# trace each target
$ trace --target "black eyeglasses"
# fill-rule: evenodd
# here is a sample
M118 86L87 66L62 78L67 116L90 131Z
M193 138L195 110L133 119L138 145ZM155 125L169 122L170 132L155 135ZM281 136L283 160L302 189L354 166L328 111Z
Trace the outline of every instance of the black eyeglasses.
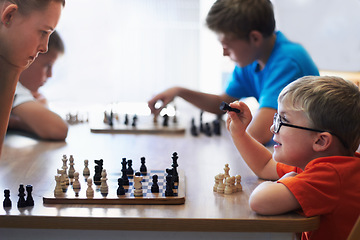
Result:
M347 148L347 144L339 137L335 134L328 131L315 129L304 127L299 126L286 123L282 122L281 117L278 113L276 113L274 114L273 125L273 131L274 133L278 133L280 130L281 126L285 126L294 128L306 130L316 132L327 132L337 137L343 145Z
M327 131L303 127L295 125L289 124L282 122L281 117L278 113L275 113L274 116L273 124L274 128L273 129L274 133L278 133L280 130L281 126L284 126L296 128L306 130L317 132L325 132Z

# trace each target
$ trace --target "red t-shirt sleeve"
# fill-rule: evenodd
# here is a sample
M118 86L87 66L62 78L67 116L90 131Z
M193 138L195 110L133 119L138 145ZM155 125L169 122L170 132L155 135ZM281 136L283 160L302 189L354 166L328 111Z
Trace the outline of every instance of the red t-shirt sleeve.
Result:
M319 163L309 168L308 168L303 172L294 177L286 178L278 181L286 186L292 193L298 201L301 206L304 213L307 217L312 216L318 215L322 215L331 212L335 208L338 201L338 194L333 194L339 191L340 185L340 178L337 172L330 164L323 163Z
M279 177L280 178L286 174L287 173L292 172L301 173L302 171L301 169L297 167L291 166L281 163L277 163L277 173Z

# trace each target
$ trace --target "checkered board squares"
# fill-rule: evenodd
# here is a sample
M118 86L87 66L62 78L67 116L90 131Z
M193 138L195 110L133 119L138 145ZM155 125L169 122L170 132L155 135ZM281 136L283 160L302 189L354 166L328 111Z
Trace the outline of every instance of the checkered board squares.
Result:
M185 127L178 123L174 123L170 119L168 126L162 126L162 119L159 118L158 122L156 123L153 122L153 116L139 116L137 121L136 126L132 126L131 121L133 120L129 119L129 125L125 125L122 121L113 120L113 126L102 122L96 123L90 122L90 128L91 132L96 133L114 133L135 134L133 133L142 134L185 134Z
M117 194L117 179L122 176L115 174L107 174L108 181L107 182L109 191L107 196L102 196L100 192L100 186L94 185L93 183L94 194L94 198L87 198L86 193L87 185L84 178L81 179L81 189L78 196L76 197L71 185L69 185L68 189L64 195L60 197L54 197L53 191L55 187L55 181L54 183L52 191L43 197L44 204L96 204L105 205L138 204L161 205L169 205L184 204L185 200L185 177L182 171L179 171L179 185L174 187L174 192L178 194L174 196L165 196L166 184L166 174L165 170L152 170L143 176L142 185L143 193L143 197L135 197L134 195L133 178L129 178L130 186L124 186L126 191L125 195L119 196ZM159 193L151 193L152 177L155 173L158 177Z

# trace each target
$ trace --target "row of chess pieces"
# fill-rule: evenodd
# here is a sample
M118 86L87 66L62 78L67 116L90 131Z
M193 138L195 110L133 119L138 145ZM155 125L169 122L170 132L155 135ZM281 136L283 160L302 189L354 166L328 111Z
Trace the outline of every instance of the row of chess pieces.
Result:
M120 115L117 113L112 112L114 111L110 111L110 113L104 111L104 117L103 121L104 123L110 125L108 126L113 126L114 124L114 119L116 122L120 122ZM165 113L162 117L162 126L166 127L169 126L169 122L170 116L166 114ZM135 113L132 118L131 126L136 127L137 125L138 116ZM130 123L129 114L125 114L123 124L127 126L131 124ZM175 125L177 122L177 118L175 114L172 118L172 121ZM154 116L153 119L153 123L156 124L158 123L158 116Z
M18 209L19 208L30 207L34 206L34 201L32 196L33 186L31 185L26 185L25 189L23 184L20 184L18 189L19 193L18 195L19 197L17 204ZM12 207L12 203L10 197L10 191L9 189L5 189L4 192L4 196L3 207L6 208L10 208ZM25 190L26 188L26 192L25 194ZM26 200L25 198L26 195Z
M215 183L213 187L213 191L219 193L226 194L230 194L242 191L241 179L241 175L231 176L229 175L230 167L229 169L229 164L225 164L224 171L226 173L220 173L215 176Z

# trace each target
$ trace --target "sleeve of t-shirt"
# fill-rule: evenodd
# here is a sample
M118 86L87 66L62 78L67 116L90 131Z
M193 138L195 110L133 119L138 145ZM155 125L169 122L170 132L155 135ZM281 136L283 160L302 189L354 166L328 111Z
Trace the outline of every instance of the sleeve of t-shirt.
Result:
M267 69L268 73L264 82L259 99L259 108L265 107L277 109L277 101L279 94L284 87L293 81L301 77L301 71L297 63L288 58L283 60L279 60L274 64L272 65L271 69Z
M228 85L225 91L227 95L231 96L238 99L251 96L249 95L251 94L247 91L247 87L243 87L249 84L245 82L249 80L249 76L247 76L247 72L242 68L235 66L235 67L232 74L230 79L229 80Z
M283 184L290 190L297 200L301 206L304 213L307 217L326 214L330 212L335 208L338 201L338 195L334 193L339 190L340 186L340 179L335 169L328 164L324 163L322 164L318 164L294 177L291 177L280 180L278 182Z
M31 101L34 101L34 97L32 95L30 90L29 90L19 83L18 82L16 89L13 104L12 108L14 108L17 106L18 106L23 103Z

